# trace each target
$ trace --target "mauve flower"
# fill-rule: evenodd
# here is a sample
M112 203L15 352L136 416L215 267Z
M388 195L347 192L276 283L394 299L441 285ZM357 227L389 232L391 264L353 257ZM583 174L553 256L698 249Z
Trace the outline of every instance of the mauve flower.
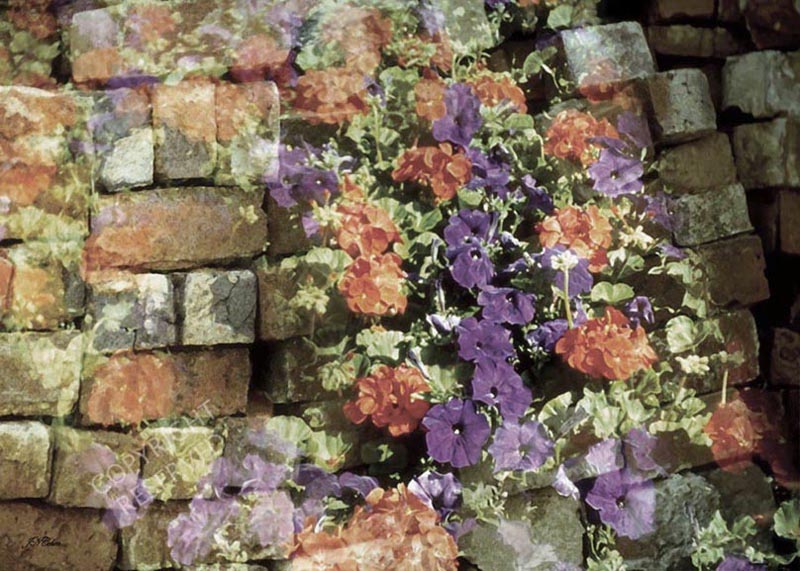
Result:
M483 188L503 199L507 197L509 192L507 185L510 179L510 167L500 159L494 156L491 157L486 155L479 150L474 148L469 148L466 152L472 163L472 178L466 188L473 189Z
M580 493L577 487L567 474L564 464L561 464L558 469L554 480L551 485L556 490L559 495L572 498L576 500L579 499Z
M488 449L489 453L493 456L495 465L494 471L498 472L503 470L524 471L539 469L553 454L554 443L548 436L543 426L538 422L530 420L521 425L514 423L506 423L500 426L495 433L493 442Z
M542 323L535 329L526 335L527 341L533 345L549 353L553 351L557 342L566 332L569 328L568 323L566 319L557 319Z
M654 323L654 314L652 305L648 298L644 296L637 296L625 305L623 311L630 321L633 328L637 327L643 322L650 324Z
M428 471L412 479L408 486L408 491L420 498L425 504L439 513L443 520L458 508L461 502L462 485L452 473L440 474L436 472Z
M666 472L652 457L653 452L658 442L658 438L648 433L646 429L642 428L634 428L627 433L623 440L624 446L623 451L628 468L644 472L655 471L663 476Z
M208 488L212 493L214 497L223 498L232 495L226 492L226 488L240 488L244 480L241 473L235 464L227 458L223 457L218 457L212 464L209 474L200 480L198 487L200 489Z
M685 259L687 256L683 249L677 247L667 243L663 243L658 246L658 248L665 257L672 258L679 260Z
M182 514L170 522L167 532L167 543L171 549L170 554L175 561L184 565L191 565L197 560L202 560L208 556L214 545L214 534L238 513L238 506L233 500L208 500L197 497L190 502L190 510L188 514Z
M338 179L335 172L314 167L308 165L309 157L316 154L316 150L309 146L302 148L292 148L282 145L279 149L279 169L276 177L266 181L270 190L270 195L280 207L287 208L294 206L299 202L315 202L320 205L325 202L326 196L336 193L338 189Z
M600 475L587 495L586 502L598 512L602 522L611 526L619 535L633 539L638 539L655 531L656 492L653 482L635 475L626 469Z
M630 111L625 111L618 116L617 121L617 129L622 138L626 140L631 148L637 150L648 147L652 144L652 140L646 119L642 114L637 114Z
M716 569L716 571L766 571L767 569L766 565L754 564L747 559L739 556L731 556L729 555L720 563Z
M467 289L475 287L482 288L488 284L495 274L494 266L485 248L476 239L471 239L468 243L456 248L448 249L448 252L453 254L450 269L450 273L456 283Z
M654 222L667 230L673 230L673 223L672 216L669 211L667 195L663 191L659 191L654 195L644 195L641 197L644 203L644 211L651 219Z
M258 499L251 509L248 520L249 531L257 540L261 547L288 547L292 540L295 528L291 517L286 517L295 510L290 495L285 491L274 491L267 493L258 493Z
M429 456L436 461L442 463L449 463L456 468L460 468L476 464L480 459L482 447L488 439L491 431L488 421L485 416L476 412L474 402L453 398L445 404L440 404L431 408L422 423L427 428L426 441Z
M245 493L253 491L266 492L274 491L288 479L290 475L290 471L288 467L284 465L267 462L259 456L252 454L247 454L242 463L242 492Z
M444 237L448 247L448 257L455 254L460 246L476 241L490 242L493 238L493 232L497 218L497 213L489 213L479 210L463 209L457 214L451 216L444 230Z
M478 361L484 359L489 359L497 361L504 361L515 353L510 337L510 332L500 325L483 320L480 321L473 316L462 321L457 328L459 348L458 356L467 361Z
M616 439L606 439L591 446L585 457L587 462L594 470L594 474L603 474L623 468L623 459L621 442Z
M444 316L436 314L426 316L426 320L432 327L436 334L441 335L448 335L458 326L461 321L461 318L457 316Z
M607 148L601 151L599 160L589 167L588 171L594 182L593 189L609 197L617 197L630 194L634 194L642 190L643 186L641 178L644 172L642 163L639 159L628 156L612 148Z
M469 85L457 83L447 88L445 95L445 101L447 112L445 116L433 122L432 132L435 139L441 142L448 141L466 148L469 144L476 131L480 128L482 121L479 111L481 103Z
M436 7L434 2L424 0L415 8L420 22L429 35L435 34L444 28L445 22L445 18L441 8Z
M371 491L379 486L378 480L370 476L363 476L351 473L352 472L344 472L339 477L339 484L342 489L349 489L354 491L364 498L366 498Z
M551 196L547 193L546 189L537 185L537 181L529 174L522 177L520 189L528 199L528 208L533 209L540 210L549 215L553 212L555 206Z
M557 289L563 291L567 281L566 276L568 272L568 297L573 298L581 294L590 292L593 284L593 278L589 270L590 263L587 259L578 257L570 250L560 245L550 248L545 248L538 258L542 267L553 272L553 283Z
M535 296L513 288L486 286L478 296L478 303L482 308L482 315L485 320L500 323L523 325L532 321L535 313L534 306Z
M516 372L512 366L503 361L496 361L489 359L480 359L477 363L472 382L472 395L474 400L497 407L505 419L516 419L523 415L532 401L532 393L523 383L521 378Z

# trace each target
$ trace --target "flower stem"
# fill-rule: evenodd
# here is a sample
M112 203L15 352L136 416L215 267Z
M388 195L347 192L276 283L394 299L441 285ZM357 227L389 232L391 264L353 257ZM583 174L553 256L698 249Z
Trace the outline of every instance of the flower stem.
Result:
M726 404L727 398L728 375L728 370L726 369L723 375L723 381L721 399L721 404Z
M565 305L566 317L569 329L573 329L573 318L571 309L571 305L569 295L569 270L565 268L564 271L564 287L563 292Z

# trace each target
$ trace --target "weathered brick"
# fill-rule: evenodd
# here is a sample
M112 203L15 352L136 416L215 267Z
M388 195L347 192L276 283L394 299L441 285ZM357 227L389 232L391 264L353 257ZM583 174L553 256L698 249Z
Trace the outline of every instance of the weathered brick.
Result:
M312 243L305 233L302 223L302 217L309 209L300 205L287 209L278 205L271 196L267 196L267 211L270 236L268 251L269 256L274 257L305 252L311 247Z
M115 538L115 532L102 522L102 512L94 510L80 510L13 502L0 505L0 568L16 571L64 571L69 570L92 571L107 571L115 565L118 547Z
M217 131L215 107L215 89L212 83L187 82L174 85L157 85L153 91L153 121L156 137L155 160L155 173L158 180L165 181L177 179L211 179L216 167L217 157Z
M651 17L656 21L661 21L680 20L689 18L694 19L713 19L715 15L715 4L714 0L655 0L651 5Z
M652 56L640 25L634 22L619 23L564 31L561 36L570 76L580 91L590 90L611 84L620 83L649 76L655 72Z
M724 28L704 28L688 25L674 25L670 26L651 26L648 30L648 39L652 49L659 55L707 58L723 58L745 52L751 47L746 37L741 37Z
M260 83L234 84L224 83L216 86L216 118L218 149L218 166L214 181L219 185L234 185L247 188L261 184L265 178L273 178L277 175L278 161L279 111L279 97L275 83Z
M84 313L84 285L79 275L80 245L76 243L54 243L40 242L16 245L4 250L0 248L0 258L4 259L5 273L10 279L6 278L5 304L0 302L0 315L4 329L26 329L41 330L56 329Z
M757 118L771 117L781 113L800 114L800 92L798 80L800 73L800 52L786 54L776 51L759 51L728 59L723 70L723 109L735 107Z
M719 307L744 306L752 305L769 297L769 285L764 274L765 263L760 239L754 235L745 235L702 246L696 250L700 257L701 263L708 275L708 286L710 298L713 304Z
M0 474L0 499L33 498L46 497L49 493L51 469L51 440L49 427L39 422L4 422L0 423Z
M770 366L770 382L774 385L800 385L800 334L789 329L777 328L774 332Z
M140 192L102 197L98 200L98 213L92 220L92 234L85 245L84 260L88 270L107 268L126 268L168 270L197 267L213 262L222 262L255 256L264 250L267 235L265 214L261 209L262 193L246 193L240 190L204 187Z
M800 8L794 0L749 0L745 2L740 2L740 7L744 14L748 31L758 49L795 49L800 41Z
M779 195L776 191L768 190L760 190L748 193L748 208L751 222L762 241L765 254L769 254L775 251L778 246Z
M96 351L107 352L126 349L135 350L169 346L176 343L175 313L173 288L168 276L161 274L131 274L114 271L92 274L89 313L91 317L91 345Z
M752 230L744 188L740 184L736 183L706 193L682 196L670 201L670 209L672 213L673 230L676 243L681 246L693 246L717 240Z
M693 69L682 69L657 74L646 81L653 112L652 124L655 135L659 142L669 144L681 143L706 136L716 130L716 115L710 96L707 77L699 70Z
M224 448L224 439L211 428L193 426L185 428L159 427L147 428L141 434L146 446L145 451L146 456L142 472L145 485L155 498L162 500L189 499L197 493L197 484L203 476L207 475L214 460L221 455Z
M255 336L255 322L257 303L257 283L256 276L248 270L233 271L203 270L187 274L182 288L182 306L183 324L182 345L208 345L242 343L253 343Z
M78 331L64 331L53 333L20 333L0 334L0 415L36 416L43 415L59 417L69 415L78 399L80 382L83 341Z
M142 444L138 439L124 433L80 430L64 426L54 427L55 448L52 483L48 500L52 503L64 506L102 508L108 507L116 496L108 492L109 483L129 474L134 480L139 475Z
M779 220L778 224L780 231L780 250L784 253L796 255L800 254L800 192L784 190L779 193Z
M729 138L724 133L715 133L710 136L665 150L659 158L659 177L669 193L678 194L699 192L726 185L736 183L737 175Z
M167 529L170 523L182 513L188 512L188 507L185 502L152 503L144 512L142 516L131 525L122 529L120 535L120 550L119 569L127 571L156 571L162 569L175 568L181 566L172 559L167 541L168 536Z
M154 352L150 353L135 353L123 352L87 362L84 385L81 396L80 410L86 423L107 425L126 423L134 424L142 421L184 415L199 418L235 414L245 411L251 371L248 349L228 348L210 350L173 353Z
M307 337L298 337L271 344L269 350L270 358L268 367L263 370L259 380L260 386L274 403L306 402L332 398L335 392L324 390L319 375L319 371L322 366L333 360L334 356L324 356L318 355L314 345Z
M739 4L739 0L719 0L718 3L717 18L722 22L730 24L738 23L742 22L743 16Z
M787 118L779 118L772 121L738 126L734 129L733 144L739 178L746 189L800 186L800 122Z

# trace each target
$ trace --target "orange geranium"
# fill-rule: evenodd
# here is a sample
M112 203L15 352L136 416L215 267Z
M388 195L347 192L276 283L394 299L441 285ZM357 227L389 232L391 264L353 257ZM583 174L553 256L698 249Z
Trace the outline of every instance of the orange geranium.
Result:
M358 395L356 399L345 404L344 412L348 419L357 424L363 424L369 417L377 428L387 427L390 434L395 437L414 432L429 408L429 403L420 397L421 393L430 392L430 387L418 369L402 365L394 368L381 364L371 375L357 379L356 384Z
M380 255L359 257L348 267L338 285L338 289L345 299L349 309L353 312L376 316L403 314L407 305L407 299L402 290L405 273L401 268L401 259L394 253Z
M357 203L341 204L336 211L341 215L340 222L336 230L336 239L340 248L344 250L352 257L377 255L385 253L390 244L399 240L400 236L397 228L389 215L384 209L362 202Z
M458 189L466 184L472 177L472 163L462 152L454 152L452 146L448 143L440 143L438 147L416 147L406 150L399 159L397 168L392 172L392 179L398 182L411 180L431 187L438 202L451 199L455 196Z
M539 235L539 241L543 247L551 248L557 245L563 245L573 250L578 256L589 260L589 271L596 272L603 270L608 265L607 250L611 243L611 225L608 219L601 214L597 206L591 205L585 209L574 206L570 206L556 210L554 214L547 217L535 227Z
M477 96L483 105L488 107L492 107L504 101L510 102L518 113L527 113L526 99L524 93L513 80L506 76L495 77L487 74L481 76L471 84L473 87Z
M305 120L312 124L341 124L352 119L356 115L366 113L368 109L367 94L363 73L345 68L331 68L322 70L311 70L297 80L296 93L293 105Z
M401 484L394 489L375 488L367 497L365 506L358 506L346 526L336 528L332 533L327 531L314 531L314 526L310 525L296 537L296 546L291 567L296 571L371 571L376 568L391 571L456 571L458 551L454 538L440 525L440 515Z
M336 45L342 50L347 67L363 74L371 75L381 62L381 49L391 42L392 34L392 21L383 17L377 9L356 8L351 6L337 14L323 26L322 39L329 45Z
M415 107L417 115L422 118L432 122L443 117L446 113L446 105L444 99L446 87L443 81L437 77L423 77L416 85L414 89L415 99L416 102Z
M583 166L588 166L597 160L601 148L599 144L589 142L588 139L595 137L606 137L619 138L619 133L606 119L598 120L589 114L575 109L567 109L559 113L553 120L546 133L544 149L546 154L563 159L580 161Z
M589 320L578 327L569 330L556 344L555 351L573 368L596 378L602 377L611 380L625 380L638 371L648 369L659 359L650 345L645 330L641 327L631 328L628 318L620 311L612 307L607 307L603 317Z

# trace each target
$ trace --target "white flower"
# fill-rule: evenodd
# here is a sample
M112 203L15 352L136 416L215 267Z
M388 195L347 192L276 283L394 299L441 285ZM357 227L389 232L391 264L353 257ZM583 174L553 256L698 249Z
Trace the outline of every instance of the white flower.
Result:
M707 373L710 371L709 364L709 358L696 355L691 355L687 357L675 357L684 372L690 375L694 374L699 375Z
M552 268L555 270L568 271L576 267L579 262L579 258L569 250L567 250L562 253L552 257L551 262Z

